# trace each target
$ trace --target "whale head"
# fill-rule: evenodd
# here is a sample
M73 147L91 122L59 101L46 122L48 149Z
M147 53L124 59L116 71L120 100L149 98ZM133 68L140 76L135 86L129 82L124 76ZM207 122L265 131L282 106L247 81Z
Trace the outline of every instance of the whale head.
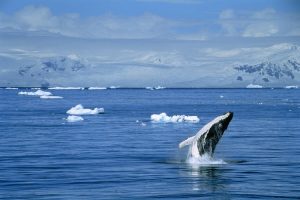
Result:
M204 155L205 154L211 156L213 155L215 149L217 144L223 135L233 117L233 112L228 112L218 117L217 117L204 126L195 136L191 137L184 141L180 143L179 147L181 148L187 145L190 145L189 156L194 157L200 157Z

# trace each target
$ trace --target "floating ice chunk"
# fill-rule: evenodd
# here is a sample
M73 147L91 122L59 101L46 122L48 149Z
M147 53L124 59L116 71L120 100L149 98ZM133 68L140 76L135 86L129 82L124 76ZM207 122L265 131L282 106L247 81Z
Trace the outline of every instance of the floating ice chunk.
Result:
M147 87L144 89L150 90L154 90L154 88L152 87Z
M114 89L121 88L119 86L110 86L109 89Z
M220 95L220 98L224 98L224 96L222 95Z
M64 97L58 96L53 96L49 95L51 96L40 96L41 99L61 99Z
M73 107L66 112L67 114L74 115L93 115L101 113L104 113L104 108L100 108L88 109L84 108L81 104L79 104L74 107Z
M88 90L106 90L108 88L104 87L89 87Z
M69 116L65 119L69 122L77 122L85 120L80 116L71 115Z
M158 86L153 89L158 90L165 89L167 87Z
M152 122L158 122L171 123L186 122L193 123L197 123L201 120L196 116L195 116L177 115L169 116L165 113L160 113L162 114L152 114L151 117Z
M297 85L293 86L292 84L291 86L287 86L284 88L289 89L297 89L299 87Z
M4 89L11 90L18 90L18 88L12 87L7 87Z
M53 94L51 92L41 91L43 90L38 90L34 92L23 92L25 91L18 92L19 95L23 95L36 96L49 96Z
M250 84L245 87L251 89L256 88L262 88L264 87L260 85Z
M84 87L51 87L47 89L54 90L84 90Z

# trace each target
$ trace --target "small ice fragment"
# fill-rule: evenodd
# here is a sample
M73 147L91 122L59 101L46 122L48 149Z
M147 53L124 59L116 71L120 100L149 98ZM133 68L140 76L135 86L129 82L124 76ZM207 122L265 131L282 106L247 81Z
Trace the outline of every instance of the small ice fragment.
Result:
M68 116L66 120L69 122L77 122L85 120L80 116L71 115L69 116Z
M260 85L250 84L245 87L249 89L263 88L264 87Z
M104 87L89 87L88 90L106 90L108 88Z
M42 99L61 99L64 97L58 96L50 96L52 95L48 96L43 96L45 95L39 97Z

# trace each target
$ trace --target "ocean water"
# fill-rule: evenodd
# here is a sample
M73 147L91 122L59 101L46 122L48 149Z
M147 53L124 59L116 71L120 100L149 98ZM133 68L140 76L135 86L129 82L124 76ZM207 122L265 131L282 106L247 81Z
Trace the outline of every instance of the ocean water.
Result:
M20 90L0 90L0 199L161 199L300 199L300 91L295 89L169 89L152 91L143 89L87 90L51 90L52 94L64 97L63 99L41 99L37 97L16 95ZM215 157L216 162L201 166L193 166L185 162L188 149L178 150L178 143L193 135L204 125L214 118L227 111L234 111L234 118L216 148ZM88 108L101 107L105 108L105 114L83 116L84 121L73 123L66 122L66 111L79 103ZM151 123L150 118L151 114L158 114L165 111L168 115L180 114L200 116L200 123Z

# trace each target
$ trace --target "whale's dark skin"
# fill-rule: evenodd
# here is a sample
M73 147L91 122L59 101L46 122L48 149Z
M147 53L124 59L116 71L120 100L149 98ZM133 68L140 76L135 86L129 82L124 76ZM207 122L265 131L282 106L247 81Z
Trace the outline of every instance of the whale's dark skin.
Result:
M228 112L216 118L207 124L194 136L189 138L181 143L180 143L179 147L181 148L187 145L190 145L190 154L188 155L195 157L200 157L206 154L212 157L216 147L216 146L227 128L233 117L233 112Z

